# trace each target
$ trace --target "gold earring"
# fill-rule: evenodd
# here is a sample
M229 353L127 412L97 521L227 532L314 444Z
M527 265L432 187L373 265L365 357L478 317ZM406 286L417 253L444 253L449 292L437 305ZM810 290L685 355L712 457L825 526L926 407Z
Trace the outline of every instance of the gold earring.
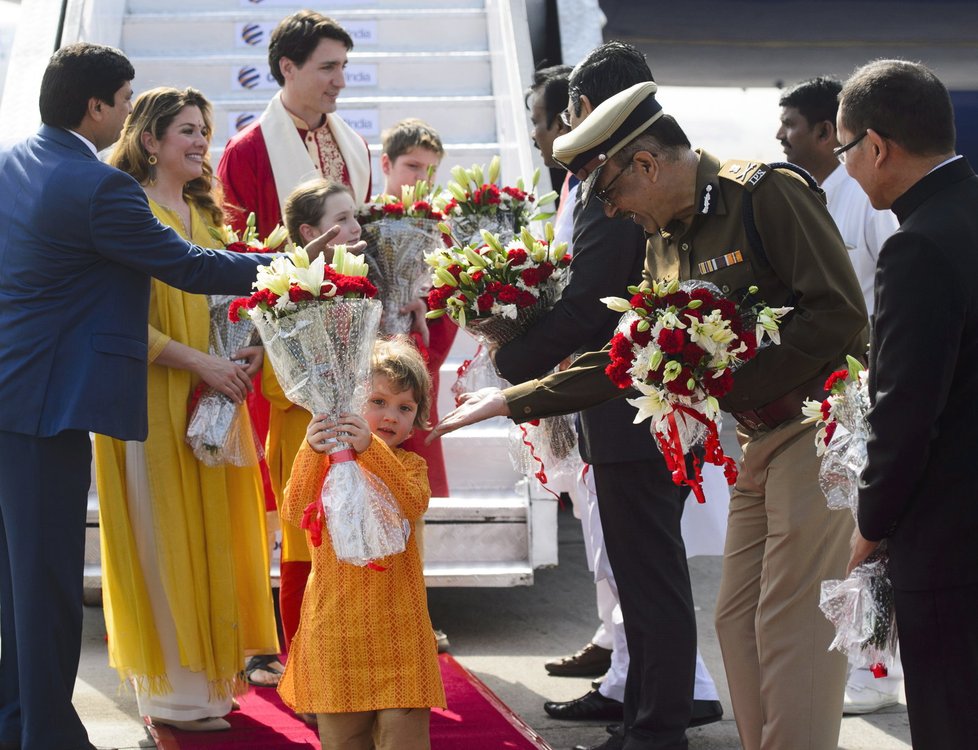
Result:
M157 173L156 166L158 162L158 157L154 154L150 154L148 157L148 180L151 185L155 184L157 179Z

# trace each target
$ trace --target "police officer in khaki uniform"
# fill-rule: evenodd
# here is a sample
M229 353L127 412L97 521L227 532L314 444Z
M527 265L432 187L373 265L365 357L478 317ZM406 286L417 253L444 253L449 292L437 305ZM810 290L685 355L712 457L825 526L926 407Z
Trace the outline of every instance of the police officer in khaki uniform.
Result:
M836 749L846 673L845 657L827 651L834 630L818 609L820 582L844 575L853 523L850 514L829 511L818 485L814 426L801 424L801 403L805 397L822 398L824 378L849 355L865 355L867 314L845 247L819 192L794 173L751 162L718 160L704 151L694 151L676 121L661 111L654 82L633 86L601 104L581 126L555 142L554 156L582 179L583 196L600 198L608 215L632 219L649 233L646 278L704 279L733 298L751 285L759 286L759 298L772 306L792 306L795 310L783 321L780 345L766 348L734 373L734 388L720 404L739 421L738 437L744 450L738 482L732 495L722 578L716 611L717 628L740 737L745 750ZM520 421L569 412L623 395L603 373L609 358L604 351L583 355L566 371L502 391L487 389L471 395L435 429L436 434L500 413ZM685 748L685 740L663 737L657 748Z

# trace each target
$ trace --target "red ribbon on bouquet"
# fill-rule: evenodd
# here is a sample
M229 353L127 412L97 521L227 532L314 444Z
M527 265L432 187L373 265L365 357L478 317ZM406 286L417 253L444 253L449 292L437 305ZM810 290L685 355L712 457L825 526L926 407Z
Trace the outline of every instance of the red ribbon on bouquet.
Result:
M655 436L675 485L688 485L694 494L698 503L705 503L705 497L702 487L702 478L701 463L694 455L693 464L693 476L689 477L675 413L677 411L703 424L707 432L704 444L704 459L709 463L722 467L728 484L732 485L736 482L737 472L735 461L725 455L719 441L716 423L695 410L682 404L674 404L674 410L667 415L668 423L668 438L656 431Z
M562 509L563 507L560 496L552 491L547 485L548 480L545 471L545 466L543 460L538 456L532 443L529 439L528 432L525 427L521 424L519 428L522 435L521 441L528 449L531 458L537 462L540 467L538 471L534 473L534 477L541 483L542 487L557 499ZM532 420L528 423L537 427L540 423L540 419Z

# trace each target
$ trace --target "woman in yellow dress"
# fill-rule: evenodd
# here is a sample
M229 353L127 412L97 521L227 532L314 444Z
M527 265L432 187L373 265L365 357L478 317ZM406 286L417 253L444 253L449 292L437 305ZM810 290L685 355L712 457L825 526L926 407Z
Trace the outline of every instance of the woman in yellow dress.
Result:
M189 399L201 382L229 394L241 407L241 419L248 419L243 401L262 362L261 349L249 347L238 353L243 365L208 354L210 321L207 296L185 293L153 279L150 302L148 396L149 434L145 444L96 437L96 462L99 493L104 605L111 665L135 685L140 713L158 722L197 732L229 728L223 717L231 710L233 696L247 689L239 677L246 655L279 652L269 580L263 499L258 466L207 466L198 461L185 441ZM110 161L142 184L156 218L199 246L219 246L206 229L222 221L208 156L212 108L199 91L156 88L139 96Z

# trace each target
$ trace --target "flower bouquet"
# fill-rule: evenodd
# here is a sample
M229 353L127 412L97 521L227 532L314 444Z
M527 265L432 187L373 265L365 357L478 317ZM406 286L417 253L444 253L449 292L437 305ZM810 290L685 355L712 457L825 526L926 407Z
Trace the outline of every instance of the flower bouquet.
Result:
M721 296L718 289L705 281L655 282L651 289L629 287L630 299L612 297L601 299L610 309L624 313L610 344L610 362L605 373L620 388L634 388L642 395L627 401L638 409L635 423L651 418L651 431L677 484L688 484L699 502L705 502L700 463L694 460L694 475L689 477L684 456L702 442L705 461L723 468L729 485L735 484L737 473L735 462L724 454L717 435L721 415L718 401L733 388L733 369L754 357L765 336L774 344L780 343L779 322L792 308L773 308L749 302L758 289L752 286L740 305Z
M343 413L361 413L369 385L371 356L381 313L381 303L373 298L377 290L366 277L367 266L360 256L349 255L342 244L334 248L333 262L327 266L322 255L311 263L301 247L259 269L253 296L234 301L229 312L231 320L250 319L258 329L277 377L287 398L314 414L325 414L334 418ZM403 551L409 528L387 486L355 462L355 454L348 444L338 441L330 450L330 463L321 498L307 509L304 527L310 529L314 545L320 540L324 517L336 559L356 565L373 565L375 560Z
M553 216L553 212L545 212L539 207L554 203L558 193L552 191L538 198L534 193L540 177L539 169L535 171L528 192L521 177L514 186L501 186L497 184L500 170L500 158L495 156L487 167L473 165L469 170L458 166L452 170L453 181L449 182L447 190L451 197L448 201L439 207L446 219L451 225L455 236L461 239L464 244L479 243L482 229L495 235L503 242L507 242L532 221L542 221Z
M200 462L208 466L227 464L239 466L255 465L263 453L261 444L253 430L245 428L249 423L243 415L244 405L235 403L224 394L201 383L192 394L185 439ZM209 354L228 359L237 351L251 343L256 334L252 326L231 324L226 311L235 297L224 295L207 295L210 317ZM229 226L218 228L208 227L209 232L231 252L273 253L287 240L287 232L278 225L263 242L257 239L254 214L250 214L244 233L240 236Z
M897 628L893 598L893 590L888 571L888 556L884 543L844 580L822 581L819 606L825 616L836 627L836 635L829 647L843 652L854 667L868 667L877 678L887 676L889 667L893 665L897 643Z
M832 373L823 385L828 395L823 401L805 400L802 410L806 422L818 424L815 442L816 452L822 459L819 472L819 484L826 497L828 508L849 509L855 517L858 506L858 481L867 461L866 443L870 434L866 418L870 405L868 390L868 371L855 357L847 356L847 366ZM884 677L895 656L897 636L893 596L888 570L888 555L884 542L865 562L855 568L847 579L823 581L819 607L836 628L836 636L830 646L846 654L851 664L857 667L868 666L876 677Z
M868 435L866 415L870 406L867 383L868 372L858 360L847 355L847 367L833 372L823 385L828 395L823 401L805 400L802 409L806 423L815 423L819 426L816 435L816 452L822 459L819 474L819 484L827 499L828 507L835 509L850 509L855 515L858 498L858 479L867 461L866 446Z
M537 240L525 226L519 237L504 245L499 238L483 229L483 244L456 245L438 250L428 256L427 261L434 269L432 289L428 296L429 317L434 318L447 314L456 323L470 332L480 343L479 352L461 369L453 391L456 395L488 386L509 386L496 373L487 349L507 343L521 334L557 301L568 277L570 260L565 243L554 244L553 227L547 223L543 240ZM534 474L546 485L545 465L553 465L575 454L576 435L570 421L562 417L543 419L538 424L520 425L513 441L519 447L511 452L517 472Z
M383 309L381 332L388 335L410 333L412 316L399 313L402 307L421 296L430 285L430 269L423 258L441 245L441 233L438 226L444 215L434 208L426 182L420 180L416 185L403 187L400 200L391 195L380 195L361 208L358 218L363 228L361 239L368 244L363 254L371 270L371 278L376 282Z

